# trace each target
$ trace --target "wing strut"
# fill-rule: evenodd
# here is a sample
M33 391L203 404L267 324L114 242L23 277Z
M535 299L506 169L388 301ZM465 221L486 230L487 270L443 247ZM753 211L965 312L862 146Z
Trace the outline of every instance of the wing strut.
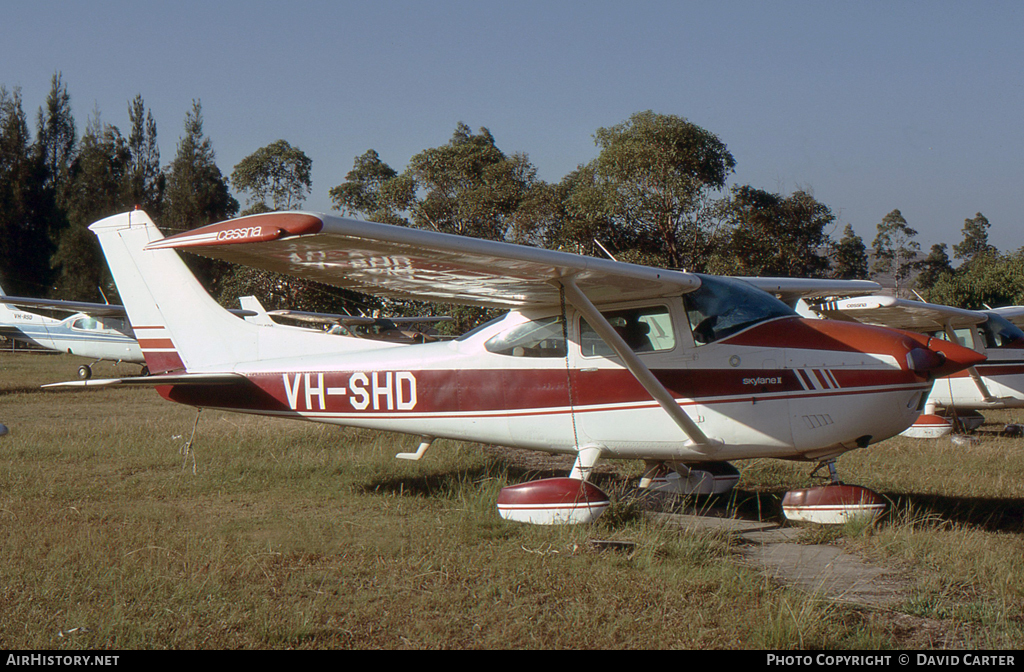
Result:
M996 400L990 392L975 366L971 366L968 370L968 372L982 396L985 402L994 402ZM951 322L947 321L944 326L944 330L951 343L960 343L952 326ZM977 330L971 326L972 338L977 339Z
M561 278L556 281L564 287L567 300L583 315L598 334L616 353L626 367L646 390L662 407L683 431L693 444L710 448L717 442L708 438L677 403L672 395L625 342L600 312L578 287L571 276Z

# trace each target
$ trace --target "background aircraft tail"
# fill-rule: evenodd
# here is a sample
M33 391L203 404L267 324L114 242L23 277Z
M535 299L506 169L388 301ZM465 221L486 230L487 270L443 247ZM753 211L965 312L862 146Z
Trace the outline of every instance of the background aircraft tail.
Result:
M246 315L244 318L247 322L269 326L273 326L276 324L269 315L260 301L254 296L243 296L238 298L242 311L249 311L256 314L252 315Z
M13 313L14 307L0 302L0 322L13 322ZM0 288L0 297L6 294L1 285Z

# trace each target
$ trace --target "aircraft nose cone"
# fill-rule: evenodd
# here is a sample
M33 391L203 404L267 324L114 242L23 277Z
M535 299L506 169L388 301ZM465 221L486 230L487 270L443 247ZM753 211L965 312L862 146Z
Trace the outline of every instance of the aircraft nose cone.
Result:
M924 348L916 348L908 354L908 366L916 372L938 378L947 376L984 362L987 357L973 350L952 342L936 338L928 338ZM913 356L921 368L915 367L909 363Z

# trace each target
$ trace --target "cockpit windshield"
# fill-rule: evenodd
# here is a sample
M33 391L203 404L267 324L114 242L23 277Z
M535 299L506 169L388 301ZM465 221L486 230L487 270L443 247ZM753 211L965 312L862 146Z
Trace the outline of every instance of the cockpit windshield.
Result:
M770 294L764 292L741 280L700 274L701 288L682 296L695 342L698 346L717 341L763 321L780 317L797 316L796 312Z
M988 316L988 320L980 326L985 338L986 347L991 348L998 348L1016 342L1024 341L1024 331L1023 331L1004 318L992 312L985 312Z

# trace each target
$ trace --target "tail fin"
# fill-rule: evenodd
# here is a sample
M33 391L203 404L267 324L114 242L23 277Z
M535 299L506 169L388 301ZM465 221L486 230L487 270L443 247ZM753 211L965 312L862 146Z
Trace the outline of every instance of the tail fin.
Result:
M238 298L242 310L256 313L253 315L247 315L244 319L248 322L261 325L272 326L276 324L269 315L260 301L254 296L243 296Z
M0 322L13 322L13 306L0 302ZM0 296L6 295L6 293L1 286L0 289Z

